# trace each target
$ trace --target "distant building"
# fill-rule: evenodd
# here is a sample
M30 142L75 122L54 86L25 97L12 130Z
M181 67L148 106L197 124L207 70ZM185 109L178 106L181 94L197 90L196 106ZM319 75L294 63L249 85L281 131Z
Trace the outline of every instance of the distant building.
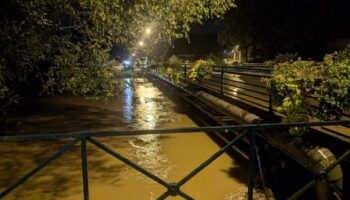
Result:
M195 55L193 54L179 54L178 57L184 62L193 62L195 59Z
M227 56L224 60L226 64L230 64L241 63L243 62L242 56L242 52L239 46L240 45L236 45L230 52L228 52Z
M195 55L191 54L182 54L176 55L174 54L168 58L168 62L173 63L178 63L189 62L193 62L195 59Z
M173 54L170 58L169 56L168 62L171 63L180 63L183 61L175 55Z

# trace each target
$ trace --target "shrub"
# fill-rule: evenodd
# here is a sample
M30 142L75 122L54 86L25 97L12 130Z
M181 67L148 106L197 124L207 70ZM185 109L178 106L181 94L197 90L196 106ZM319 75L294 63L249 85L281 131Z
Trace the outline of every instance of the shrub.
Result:
M189 74L189 79L194 82L197 83L199 83L210 78L212 74L213 68L213 67L215 64L213 60L209 59L207 60L199 60L194 63Z
M263 66L268 67L272 67L279 63L290 62L292 62L296 60L297 58L297 53L288 53L284 54L278 54L273 60L265 61L263 64Z
M317 72L318 67L316 63L312 61L303 61L299 59L297 61L291 62L286 62L275 64L271 79L268 80L268 85L273 98L273 104L278 112L286 115L282 122L297 122L308 121L308 116L307 118L309 112L308 107L305 101L306 93L312 91L313 85L316 79L318 79ZM305 128L290 128L290 134L295 135L299 135L305 132Z
M178 83L180 82L180 78L182 74L182 70L183 71L181 63L164 63L160 68L160 73L164 76L166 77L174 83Z
M272 96L273 104L278 111L286 115L283 122L293 122L308 121L308 114L316 114L317 117L324 120L339 119L342 117L342 113L350 108L350 44L345 50L325 56L323 62L319 63L312 61L304 61L299 58L295 61L291 60L274 64L274 69L271 78L265 80ZM319 107L317 110L312 110L305 100L308 95L313 95L318 99ZM306 129L294 128L290 130L290 134L302 134Z
M322 81L316 88L316 96L319 102L319 111L316 116L324 120L341 119L342 113L350 108L350 44L344 51L334 53L330 55L326 55L323 62L324 66L323 77Z

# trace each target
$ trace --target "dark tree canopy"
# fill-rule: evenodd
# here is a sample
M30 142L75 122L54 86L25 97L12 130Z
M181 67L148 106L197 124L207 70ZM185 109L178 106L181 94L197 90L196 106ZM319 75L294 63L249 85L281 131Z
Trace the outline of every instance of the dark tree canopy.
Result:
M337 49L333 48L331 44L335 39L350 38L350 13L348 10L350 3L346 0L327 1L327 0L262 0L238 0L237 3L238 8L230 11L225 18L225 29L219 36L219 42L228 46L234 46L239 44L246 54L255 59L261 60L270 59L280 53L291 53L298 52L301 57L321 59L325 53L330 53ZM347 46L345 41L343 47Z
M175 38L187 37L191 24L200 23L207 18L219 17L234 6L233 0L218 0L212 1L202 0L73 0L1 0L0 8L0 100L2 105L9 103L17 95L31 88L31 93L34 84L37 88L36 92L47 93L67 92L92 98L110 97L116 94L118 74L114 67L114 63L110 56L110 51L114 45L123 46L132 51L147 27L151 27L154 43L161 41L170 43Z

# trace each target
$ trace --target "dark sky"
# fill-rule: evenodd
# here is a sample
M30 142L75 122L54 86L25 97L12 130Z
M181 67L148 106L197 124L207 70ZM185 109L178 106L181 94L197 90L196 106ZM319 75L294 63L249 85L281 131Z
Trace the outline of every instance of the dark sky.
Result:
M234 12L244 9L243 18L249 18L256 22L254 26L256 33L252 33L253 37L267 40L264 42L273 45L281 39L281 49L278 49L278 45L271 54L290 52L298 52L302 57L320 59L326 53L330 53L341 48L345 47L350 40L350 0L253 0L236 0L238 7L231 10L225 17L227 23ZM215 25L214 20L210 20L201 25L193 25L190 34L191 43L187 44L186 40L176 40L174 43L174 48L170 50L169 55L173 53L178 54L182 52L189 54L195 54L201 57L210 54L219 54L225 48L218 44L216 35L224 29L223 21L219 25ZM234 28L239 29L246 24L237 23ZM292 43L289 48L282 46L287 43Z
M204 58L210 54L215 55L220 54L225 48L217 42L217 34L222 31L224 27L213 20L208 20L202 24L192 26L189 35L190 42L187 41L187 39L179 39L174 41L173 47L168 50L167 56L169 57L174 54L176 55L181 54L193 54L197 58Z
M193 34L216 34L220 32L224 29L224 26L217 21L217 19L214 23L214 20L208 20L203 23L204 24L193 25L190 32Z

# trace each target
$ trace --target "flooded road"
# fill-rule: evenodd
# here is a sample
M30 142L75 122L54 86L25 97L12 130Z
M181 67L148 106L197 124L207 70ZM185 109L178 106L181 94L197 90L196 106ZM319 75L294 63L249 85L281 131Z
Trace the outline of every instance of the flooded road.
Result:
M20 120L17 124L8 134L27 134L89 130L120 130L189 127L198 126L170 100L161 93L153 84L142 78L135 79L125 79L125 86L119 97L113 98L105 102L93 102L80 97L66 96L47 97L33 100L29 103L30 107L26 106L16 114L21 113L21 117L12 114L12 121ZM204 133L193 133L191 134L154 135L146 135L122 137L96 138L100 141L126 157L141 165L149 171L169 182L177 182L221 148ZM90 199L105 200L119 199L124 200L146 200L157 199L166 189L89 143L87 143ZM52 200L63 199L71 200L82 199L82 184L80 150L80 146L76 145L73 150L68 152L45 168L11 193L4 199L15 200ZM247 173L247 163L240 160L233 160L228 154L224 154L182 187L182 190L196 199L205 200L230 199L233 193L241 190L246 187ZM0 143L0 186L1 190L36 166L61 146L67 143L67 141L50 141L46 142ZM178 197L173 198L168 199L183 199Z

